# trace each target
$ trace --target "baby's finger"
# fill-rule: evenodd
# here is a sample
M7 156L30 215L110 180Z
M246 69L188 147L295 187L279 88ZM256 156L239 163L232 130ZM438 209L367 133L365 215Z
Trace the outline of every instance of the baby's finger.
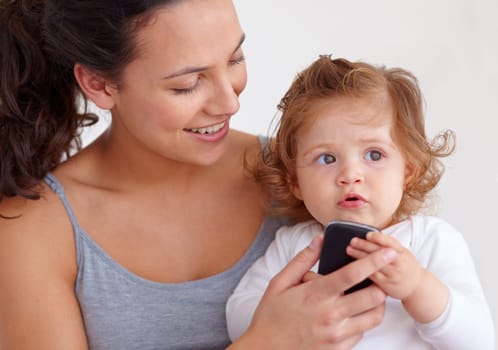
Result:
M338 292L342 293L344 291L367 278L373 273L378 271L390 263L395 259L397 254L394 250L388 248L386 249L380 249L339 269L322 278L317 279L317 283L325 294L330 296L331 293Z
M350 245L346 247L346 253L351 257L355 259L360 259L368 255L369 253L364 251L364 250L357 249L354 247Z
M375 280L376 280L380 282L387 279L391 278L392 275L396 272L396 268L395 268L391 265L386 265L384 268L376 272L369 277L375 282Z
M390 247L396 249L402 248L402 245L400 244L398 240L388 235L378 232L369 232L366 237L368 242L376 244L385 247Z
M381 248L381 246L380 245L370 241L356 237L351 240L350 245L352 247L358 250L361 250L368 253L371 253Z
M319 278L322 276L312 271L307 271L309 272L306 272L302 279L303 284L304 283L310 281L314 279Z

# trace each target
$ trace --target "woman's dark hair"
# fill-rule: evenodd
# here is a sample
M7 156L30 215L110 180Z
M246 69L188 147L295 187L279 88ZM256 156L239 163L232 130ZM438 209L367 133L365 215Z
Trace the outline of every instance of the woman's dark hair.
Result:
M86 104L73 73L74 64L78 63L108 78L117 82L124 66L136 57L135 39L138 26L146 24L150 17L158 7L172 4L178 0L0 0L0 202L6 197L19 196L30 199L40 199L39 184L46 174L57 166L65 156L69 157L72 150L81 148L80 128L97 122L97 116L86 112ZM85 107L81 113L80 104Z

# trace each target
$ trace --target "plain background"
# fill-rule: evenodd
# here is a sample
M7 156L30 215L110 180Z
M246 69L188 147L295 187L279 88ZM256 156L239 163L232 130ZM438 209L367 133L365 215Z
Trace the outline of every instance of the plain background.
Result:
M359 1L314 0L310 1L286 0L256 1L234 0L240 20L247 36L244 46L248 70L248 85L241 97L241 110L232 118L231 127L253 133L267 135L279 100L298 71L306 67L320 54L324 54L408 69L418 77L426 101L426 125L429 137L445 129L453 129L457 136L457 151L449 158L444 160L446 172L436 191L439 198L436 213L460 230L468 243L494 318L496 335L498 317L498 184L498 50L498 0L419 0L403 1L395 0ZM85 144L98 134L106 125L105 121L83 134Z

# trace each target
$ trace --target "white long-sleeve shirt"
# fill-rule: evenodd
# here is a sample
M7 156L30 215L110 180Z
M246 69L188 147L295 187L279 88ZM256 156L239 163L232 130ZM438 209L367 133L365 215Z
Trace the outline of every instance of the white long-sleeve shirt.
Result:
M407 314L399 300L388 297L386 301L386 310L383 321L380 326L365 333L363 339L356 345L355 350L372 349L404 349L408 350L429 349L470 350L494 350L494 327L490 312L467 245L460 233L448 223L436 217L418 215L383 230L384 233L396 238L413 253L421 265L435 275L449 288L450 298L445 310L438 318L431 322L424 324L416 322ZM247 272L228 301L226 310L228 332L231 339L235 340L246 330L250 323L255 309L272 277L276 274L301 250L308 246L313 237L323 233L323 227L318 223L310 221L292 226L284 226L277 231L275 239L266 252ZM313 269L316 273L318 263Z

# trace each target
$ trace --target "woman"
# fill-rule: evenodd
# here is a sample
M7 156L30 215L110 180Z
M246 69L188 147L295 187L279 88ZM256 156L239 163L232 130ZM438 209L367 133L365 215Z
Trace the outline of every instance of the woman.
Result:
M224 317L224 302L245 270L266 248L284 219L266 216L267 195L244 169L254 161L261 148L257 138L228 128L230 119L239 109L238 97L247 82L242 47L244 36L231 0L137 1L1 1L1 108L0 127L1 157L0 226L0 348L5 349L215 349L229 346ZM321 242L317 238L273 280L248 331L232 347L236 349L349 348L361 338L362 333L381 322L385 295L376 286L344 297L340 292L386 265L395 253L388 248L324 278L307 272L317 259ZM91 145L62 161L77 141L78 127L93 122L93 116L78 112L79 93L102 109L111 111L112 123L109 129Z

